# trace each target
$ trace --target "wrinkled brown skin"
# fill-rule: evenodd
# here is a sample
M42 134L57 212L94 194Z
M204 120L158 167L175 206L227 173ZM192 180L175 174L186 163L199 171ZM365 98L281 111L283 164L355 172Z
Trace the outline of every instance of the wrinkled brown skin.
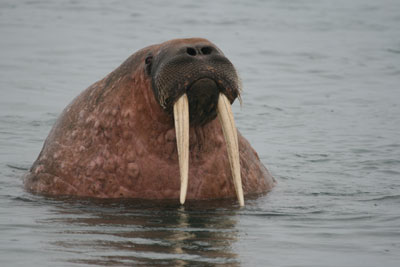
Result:
M145 48L134 54L114 71L85 90L66 107L55 124L45 142L40 154L25 178L25 186L28 191L48 195L68 195L105 198L175 199L179 199L180 185L180 177L173 116L164 111L156 100L151 85L151 80L145 72L145 57L150 51L155 55L162 46L194 42L201 39L180 39ZM190 128L189 181L187 199L203 199L236 198L229 162L222 130L217 118L205 125ZM263 193L270 190L276 182L260 161L258 155L245 138L238 132L242 181L245 195Z

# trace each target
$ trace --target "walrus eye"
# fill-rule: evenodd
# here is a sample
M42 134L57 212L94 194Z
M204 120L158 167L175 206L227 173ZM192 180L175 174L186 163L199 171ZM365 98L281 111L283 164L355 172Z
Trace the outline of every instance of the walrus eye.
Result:
M147 74L150 75L151 73L151 69L152 65L153 57L154 56L150 55L145 58L146 70Z

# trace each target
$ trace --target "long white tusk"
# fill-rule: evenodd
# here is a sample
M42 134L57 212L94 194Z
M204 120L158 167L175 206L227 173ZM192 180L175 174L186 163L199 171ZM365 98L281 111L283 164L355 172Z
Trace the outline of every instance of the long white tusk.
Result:
M218 115L222 128L226 143L227 150L231 169L233 180L234 185L239 203L240 206L244 206L244 198L242 186L239 155L239 150L237 132L230 103L226 96L220 92L218 103Z
M174 111L174 116L176 136L178 156L179 157L180 179L181 179L180 194L180 203L184 204L186 198L188 182L189 155L189 108L188 99L186 93L177 100L173 107Z

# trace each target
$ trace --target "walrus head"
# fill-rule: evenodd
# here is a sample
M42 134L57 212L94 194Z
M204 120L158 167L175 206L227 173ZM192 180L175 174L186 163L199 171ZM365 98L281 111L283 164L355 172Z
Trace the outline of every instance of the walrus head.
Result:
M233 65L224 55L220 49L210 42L204 39L183 39L175 40L165 43L158 49L156 54L149 53L145 60L146 72L151 78L153 92L160 106L168 113L174 113L175 127L181 179L180 203L185 203L188 181L189 155L189 125L196 126L201 126L213 120L218 116L222 127L227 147L235 189L240 205L244 205L243 193L240 170L237 130L234 121L232 111L230 106L240 94L240 82L236 71Z
M160 48L156 55L150 54L146 57L146 68L147 74L151 76L153 91L160 105L168 112L172 112L173 105L183 94L187 94L189 102L189 119L191 125L202 125L216 118L217 115L216 110L219 94L222 93L229 99L231 103L239 96L239 81L237 73L233 65L215 45L204 39L187 39L174 45L168 43Z

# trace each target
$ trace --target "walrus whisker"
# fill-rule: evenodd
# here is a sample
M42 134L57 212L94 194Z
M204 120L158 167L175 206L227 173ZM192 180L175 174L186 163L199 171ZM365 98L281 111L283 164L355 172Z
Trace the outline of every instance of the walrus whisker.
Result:
M176 133L177 149L179 161L180 175L181 182L180 191L180 203L184 204L186 197L188 182L189 153L189 106L187 94L183 94L176 102L173 107L174 113L175 131Z
M227 150L234 184L235 189L240 206L244 206L244 199L242 185L240 168L239 151L237 132L230 103L227 97L222 93L220 93L218 103L217 113L221 124L226 143Z

